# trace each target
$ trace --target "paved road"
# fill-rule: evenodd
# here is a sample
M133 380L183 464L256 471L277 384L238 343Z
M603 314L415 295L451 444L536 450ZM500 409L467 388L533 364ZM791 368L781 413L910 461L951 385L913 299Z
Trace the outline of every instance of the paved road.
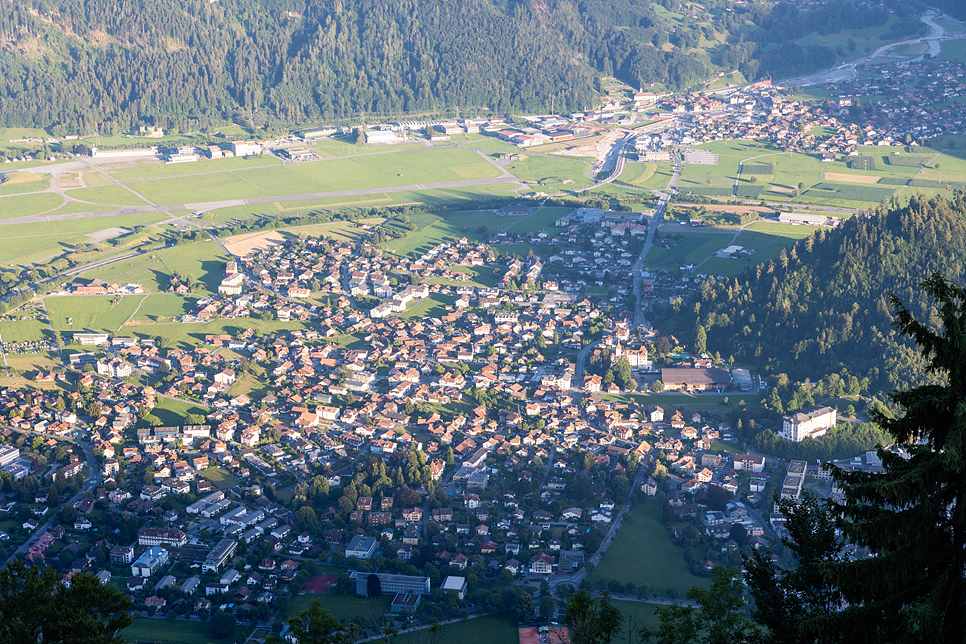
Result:
M644 320L641 302L641 283L644 260L653 244L654 237L659 227L681 171L682 162L680 157L677 157L672 175L666 190L661 193L653 216L649 223L647 236L644 242L643 250L632 268L634 279L633 291L636 299L635 308L635 326L640 326L644 324Z

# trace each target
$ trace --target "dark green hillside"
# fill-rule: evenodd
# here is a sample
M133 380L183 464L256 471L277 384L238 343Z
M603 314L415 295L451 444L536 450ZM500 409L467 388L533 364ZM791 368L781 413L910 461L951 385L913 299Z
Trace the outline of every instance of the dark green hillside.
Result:
M905 389L927 380L923 360L910 341L899 338L893 326L892 310L886 297L894 292L920 320L936 319L936 312L917 284L937 270L959 285L966 283L966 202L960 192L955 200L914 198L906 208L891 207L870 218L855 217L835 231L820 230L770 261L721 284L704 283L696 302L678 303L663 314L662 329L691 339L699 323L706 328L708 349L750 364L773 376L784 373L793 381L817 381L829 374L845 373L840 383L848 390L850 376L868 380L861 389L872 394Z
M228 119L251 125L312 122L444 113L567 112L595 106L598 74L614 74L638 88L656 82L679 91L705 81L715 70L739 68L754 76L776 69L826 64L833 55L821 46L785 51L774 34L793 36L821 22L830 30L879 24L888 16L879 6L840 1L808 12L783 5L748 3L736 7L728 0L691 4L673 0L582 0L234 0L11 0L0 4L0 126L41 126L57 134L93 131L97 123L105 134L148 123L192 131Z

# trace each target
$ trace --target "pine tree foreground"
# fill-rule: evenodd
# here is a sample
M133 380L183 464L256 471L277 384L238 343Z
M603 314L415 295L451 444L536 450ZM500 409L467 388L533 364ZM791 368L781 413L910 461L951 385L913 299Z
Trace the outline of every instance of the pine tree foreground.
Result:
M924 642L946 644L966 642L966 361L966 291L937 273L921 284L924 293L934 299L937 311L929 322L918 321L895 295L889 299L897 312L896 326L903 335L913 339L928 362L928 370L943 381L891 394L891 399L902 412L894 418L883 411L873 412L873 419L894 438L904 455L879 449L884 471L873 473L832 468L833 481L844 491L844 502L830 502L824 510L808 499L789 526L799 570L777 574L771 579L761 573L767 566L760 558L750 562L748 580L757 604L756 617L772 629L777 642L901 644ZM866 548L871 556L854 560L842 556L842 542ZM840 543L830 529L829 517L834 517L843 537Z

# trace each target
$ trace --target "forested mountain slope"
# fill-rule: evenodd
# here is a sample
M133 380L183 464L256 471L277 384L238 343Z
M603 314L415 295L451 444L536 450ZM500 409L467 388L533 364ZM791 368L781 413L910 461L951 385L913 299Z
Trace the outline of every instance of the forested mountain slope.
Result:
M6 0L0 6L0 125L53 127L56 134L92 131L97 123L105 133L156 120L166 127L204 127L208 120L234 119L261 125L272 122L299 123L337 119L381 118L423 113L437 114L456 107L471 111L567 112L595 106L597 74L615 74L639 88L655 81L680 90L707 79L718 66L729 71L740 68L748 75L826 64L835 54L826 47L801 47L785 42L820 25L826 30L883 24L889 13L880 5L839 1L809 12L786 5L709 0L700 4L666 0L482 0L177 0ZM889 4L915 12L920 3L885 0Z
M837 230L821 230L797 243L775 259L719 284L703 283L696 301L669 306L661 318L662 331L679 333L690 339L701 324L707 332L707 349L752 365L773 376L784 372L794 381L817 381L829 374L841 374L847 389L850 377L869 380L862 386L863 392L878 395L926 382L925 363L909 341L896 334L888 295L894 292L920 320L936 319L936 312L917 284L937 270L959 285L966 283L966 203L961 192L954 200L914 197L907 207L891 206L870 218L854 217Z

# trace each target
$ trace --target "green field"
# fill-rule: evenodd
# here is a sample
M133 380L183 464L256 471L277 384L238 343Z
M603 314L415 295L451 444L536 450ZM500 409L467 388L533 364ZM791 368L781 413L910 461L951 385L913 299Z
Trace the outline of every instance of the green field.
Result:
M442 628L442 637L438 640L438 644L502 644L513 644L519 641L519 637L516 619L509 612L498 615L492 615L445 625Z
M436 294L432 294L427 298L409 306L406 311L400 314L400 317L404 319L421 318L439 318L447 313L445 307L452 304L456 298L454 297Z
M0 334L5 343L20 342L39 341L51 339L52 334L48 324L35 319L26 319L28 320L8 321L4 321L0 322Z
M201 472L202 476L211 482L220 489L225 489L239 486L239 482L229 473L221 467L210 467Z
M328 160L298 164L280 165L251 169L146 181L131 186L155 203L172 204L337 191L492 178L499 176L499 171L473 151L449 148L437 149L423 149L361 156L348 159Z
M145 201L133 194L128 190L121 186L115 185L105 185L94 187L73 189L66 192L68 196L80 201L111 205L126 206L140 206L147 205Z
M874 203L885 202L895 191L895 187L886 187L854 184L823 182L806 190L798 201L820 203L839 203L843 201L853 202Z
M64 200L60 195L53 193L37 193L35 194L18 194L0 197L0 219L8 219L33 215L55 210L63 204Z
M654 270L664 269L675 272L683 263L690 263L699 264L725 246L725 242L729 241L731 237L727 234L715 233L676 233L672 231L661 229L661 238L672 239L677 242L673 248L667 249L657 246L650 248L645 258L644 264ZM678 239L683 236L683 240Z
M156 162L142 162L135 166L114 170L107 172L114 178L121 181L170 177L209 173L281 164L280 160L270 155L261 156L239 157L227 159L203 159L195 163L167 164Z
M202 344L205 336L209 334L223 334L236 335L250 328L261 331L266 334L287 330L306 329L307 325L298 321L281 322L277 321L266 321L255 319L216 319L206 323L166 323L146 324L135 321L123 327L122 334L145 338L162 337L173 345L188 348Z
M63 331L84 332L88 331L111 332L118 331L128 319L134 314L145 295L122 296L116 305L112 305L113 296L62 296L45 298L45 304L54 328ZM72 319L72 324L68 324L68 318Z
M51 177L49 174L37 174L27 171L12 173L4 173L3 177L9 177L7 181L0 183L0 195L4 195L21 194L45 190L50 187Z
M782 249L793 244L799 239L806 237L811 233L806 231L788 232L763 232L743 230L732 243L754 251L753 255L740 259L734 259L711 257L705 262L699 266L698 271L710 274L736 275L746 268L758 265L778 255Z
M60 253L77 244L82 244L92 241L85 234L115 227L129 227L148 224L159 219L160 213L139 214L30 224L16 224L0 226L0 262L10 263L15 261L21 264L42 259ZM0 199L0 207L4 203Z
M682 552L672 541L662 521L661 508L656 500L649 499L635 503L625 516L619 532L588 580L616 580L621 583L649 584L657 596L666 596L668 588L673 588L679 597L683 597L689 588L696 585L708 585L710 580L692 575L688 569Z
M188 313L194 308L197 298L167 293L151 294L142 302L137 314L131 322L166 322L176 317L180 317Z
M203 405L184 402L163 397L159 397L156 404L151 413L161 419L164 426L178 426L186 424L185 420L186 414L194 414L207 415L211 410Z
M548 189L552 192L571 190L591 185L592 181L583 173L590 166L587 162L574 159L556 156L528 156L527 158L508 165L506 169L519 179L532 184L537 183L540 187Z
M133 623L121 633L127 641L138 644L212 644L217 641L209 636L208 624L204 622L189 622L177 620L142 618L134 618ZM236 628L236 634L248 633L252 630L249 626L239 624Z

